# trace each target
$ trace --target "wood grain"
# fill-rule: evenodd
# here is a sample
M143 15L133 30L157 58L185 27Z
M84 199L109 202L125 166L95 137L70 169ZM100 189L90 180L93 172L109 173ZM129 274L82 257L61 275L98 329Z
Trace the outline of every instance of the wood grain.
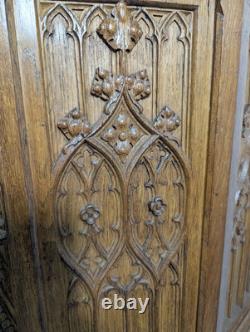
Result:
M1 15L3 54L8 64L0 69L3 86L0 94L4 111L3 116L4 131L3 166L0 180L6 193L6 215L10 217L8 251L18 250L10 258L11 268L23 275L23 282L18 289L17 276L10 273L13 290L14 317L19 331L97 331L155 332L176 331L215 331L225 220L236 90L242 6L234 2L222 3L224 16L217 0L126 1L68 1L10 0ZM104 297L112 297L115 293L126 299L132 296L151 299L143 316L132 310L102 310L100 303ZM237 260L241 277L233 301L242 303L245 289L249 289L249 263L246 252L242 252ZM243 228L236 225L235 232L240 247L243 240ZM225 171L223 179L217 176L222 166ZM227 73L230 65L232 78L228 80Z

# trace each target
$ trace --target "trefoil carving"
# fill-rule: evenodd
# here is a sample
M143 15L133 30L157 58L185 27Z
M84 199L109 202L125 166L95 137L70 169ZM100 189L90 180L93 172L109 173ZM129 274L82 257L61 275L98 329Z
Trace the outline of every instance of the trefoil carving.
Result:
M159 131L164 134L166 134L175 130L180 126L181 122L180 117L172 110L167 106L165 106L157 116L154 121L154 127Z

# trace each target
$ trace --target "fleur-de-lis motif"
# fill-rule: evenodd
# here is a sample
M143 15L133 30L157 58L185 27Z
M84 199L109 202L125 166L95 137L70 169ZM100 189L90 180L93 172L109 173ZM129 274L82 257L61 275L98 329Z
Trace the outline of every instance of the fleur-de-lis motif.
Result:
M136 20L129 16L127 7L124 1L119 1L116 5L112 11L101 23L97 31L98 33L110 47L114 50L131 51L140 39L143 33L141 28L139 24Z

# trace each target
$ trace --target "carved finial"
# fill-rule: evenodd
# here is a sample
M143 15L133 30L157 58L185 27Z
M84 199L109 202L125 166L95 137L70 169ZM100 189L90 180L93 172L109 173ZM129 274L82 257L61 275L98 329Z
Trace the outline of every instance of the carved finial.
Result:
M114 50L131 51L140 39L143 33L137 21L133 18L129 16L127 5L124 1L119 1L115 7L112 11L101 23L97 31L98 33L110 47Z
M154 121L154 126L156 129L164 134L168 132L172 132L173 131L179 127L181 123L180 117L173 111L168 107L166 105L157 116L155 120Z
M81 135L84 137L88 135L90 133L91 129L89 122L81 116L81 114L78 108L75 108L69 112L66 116L59 121L57 125L58 127L69 140L79 135Z

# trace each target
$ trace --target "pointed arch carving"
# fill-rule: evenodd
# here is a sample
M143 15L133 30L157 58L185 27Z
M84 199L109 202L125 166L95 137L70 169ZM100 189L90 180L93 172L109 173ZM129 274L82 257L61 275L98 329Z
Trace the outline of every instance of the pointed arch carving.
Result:
M181 12L174 12L166 18L162 25L161 33L160 37L161 39L159 52L158 75L161 75L161 83L165 88L158 91L177 91L173 94L169 93L167 98L162 92L159 93L158 100L159 109L161 109L167 104L170 108L175 110L175 112L182 120L182 126L179 127L176 132L176 136L180 139L183 149L187 152L189 144L187 132L189 125L190 103L190 93L191 65L191 46L192 40L191 27L187 23ZM172 72L174 68L179 68L175 75L171 75L170 69ZM164 76L160 74L164 71Z
M43 19L42 24L43 55L44 63L44 75L45 87L48 94L47 102L49 131L50 135L50 141L52 160L56 159L64 144L65 146L66 138L59 134L55 127L58 122L70 110L76 108L83 114L82 80L81 77L81 63L79 55L80 49L80 41L79 37L80 31L80 27L77 19L70 9L64 5L58 4L47 12ZM57 86L56 79L62 77L60 87ZM67 92L73 87L73 94L69 95Z
M190 178L189 164L185 155L182 137L178 133L179 128L185 131L186 119L184 114L188 108L188 91L185 85L189 79L191 34L190 28L181 13L173 11L165 12L161 19L157 21L148 8L131 10L134 20L124 20L125 30L118 20L119 33L129 35L123 36L126 42L131 38L129 27L136 26L138 31L148 29L145 34L133 41L133 56L138 55L138 64L142 59L140 51L146 46L153 57L157 58L157 64L148 71L150 63L131 71L129 57L117 49L113 50L107 46L109 39L103 26L101 39L96 31L106 18L105 6L93 5L85 14L82 20L75 23L77 27L68 22L73 16L67 12L65 27L67 38L72 38L76 41L80 65L82 95L87 96L79 109L67 110L58 127L68 140L67 147L57 160L54 170L54 221L57 228L57 243L60 256L73 275L73 280L69 286L68 299L70 323L74 327L74 317L81 315L91 322L89 329L100 329L101 321L110 319L107 314L99 310L100 298L117 292L125 297L137 294L142 297L149 296L152 302L146 314L145 324L144 328L138 326L138 331L159 329L159 319L165 324L170 323L178 329L180 320L186 233L186 203ZM150 104L150 116L145 103L150 98L152 90L156 91L164 71L162 52L170 39L172 43L178 44L180 52L177 56L183 64L184 71L181 76L186 77L179 83L182 90L183 113L167 104L172 101L165 97L163 109L159 108L160 102L159 96L154 92ZM160 303L165 296L173 307L166 318L160 317L160 313L152 307ZM117 329L124 330L124 323L134 327L135 322L129 314L117 313ZM102 62L100 67L100 58L91 57L91 66L87 60L95 46L94 54L102 54ZM128 277L123 280L124 265ZM91 124L82 120L84 114ZM100 318L92 320L100 311ZM120 45L131 47L124 42ZM60 16L64 9L60 7ZM50 17L47 21L54 22Z

